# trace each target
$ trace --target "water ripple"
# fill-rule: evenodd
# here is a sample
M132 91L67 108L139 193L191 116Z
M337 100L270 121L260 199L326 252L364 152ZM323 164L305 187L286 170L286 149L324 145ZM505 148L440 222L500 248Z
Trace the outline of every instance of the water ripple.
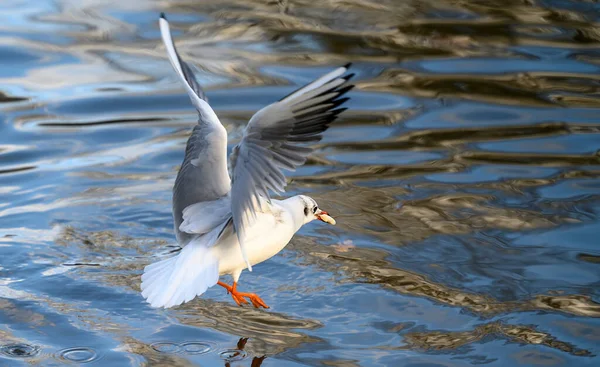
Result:
M97 353L93 349L85 347L74 347L72 348L65 349L57 353L60 360L80 364L88 363L96 361L99 357Z
M40 347L33 345L22 343L24 344L9 344L0 346L0 353L4 354L9 357L26 358L33 357L37 355L40 351Z

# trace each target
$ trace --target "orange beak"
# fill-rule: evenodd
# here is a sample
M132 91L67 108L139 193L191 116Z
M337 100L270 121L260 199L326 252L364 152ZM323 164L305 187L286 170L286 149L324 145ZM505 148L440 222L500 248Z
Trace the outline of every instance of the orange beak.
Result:
M320 211L320 212L316 214L317 219L318 219L326 223L333 225L337 224L336 223L335 219L330 216L329 215L326 211Z

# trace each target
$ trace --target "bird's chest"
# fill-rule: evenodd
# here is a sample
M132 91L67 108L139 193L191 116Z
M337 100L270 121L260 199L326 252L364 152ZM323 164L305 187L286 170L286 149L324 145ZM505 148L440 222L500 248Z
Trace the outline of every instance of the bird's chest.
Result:
M266 214L257 213L257 219L252 226L247 228L245 244L249 261L253 265L260 263L272 257L282 250L289 242L295 231L288 213L284 211ZM241 253L240 247L235 234L229 237L226 245L220 247L219 251L221 252L219 269L221 274L228 273L232 271L247 268Z
M269 220L258 220L249 232L246 242L250 263L254 265L264 261L272 257L281 251L289 242L294 234L294 230L290 224L291 222L286 216L286 212L283 211L279 212L275 212L274 215L268 215Z

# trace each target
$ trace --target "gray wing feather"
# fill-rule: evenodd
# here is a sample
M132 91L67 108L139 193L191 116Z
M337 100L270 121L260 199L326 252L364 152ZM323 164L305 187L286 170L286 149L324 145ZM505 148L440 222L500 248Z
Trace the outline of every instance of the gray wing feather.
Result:
M189 83L190 87L200 99L205 100L208 104L208 99L203 90L197 81L191 68L188 64L182 61L178 53L176 52L176 55L182 68L182 71L184 75L185 80ZM176 51L174 44L173 45L174 50Z
M197 235L185 233L180 230L180 226L183 221L183 210L190 205L201 202L217 200L225 195L230 191L231 185L227 167L227 132L210 106L204 93L196 79L189 65L182 60L178 54L172 39L168 23L163 13L159 21L162 39L165 45L170 62L180 78L189 96L199 115L199 120L187 142L184 160L178 173L173 189L173 213L176 236L179 244L184 245Z
M331 72L292 93L278 102L272 104L257 112L251 119L239 144L235 147L231 157L232 177L231 206L234 225L244 258L250 271L252 270L244 244L245 230L256 217L256 211L263 209L263 200L270 201L269 191L283 192L287 183L282 169L293 170L304 162L313 149L298 144L319 141L322 134L345 108L336 108L349 99L341 97L354 86L347 83L354 74L344 75L350 65L346 65Z

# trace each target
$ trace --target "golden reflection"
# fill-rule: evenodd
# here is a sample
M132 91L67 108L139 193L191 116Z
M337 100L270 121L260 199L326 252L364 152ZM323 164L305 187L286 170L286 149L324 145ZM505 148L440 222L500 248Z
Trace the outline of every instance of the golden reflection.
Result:
M580 295L548 296L544 295L538 295L528 302L528 306L533 309L537 309L556 310L580 316L593 317L600 317L600 305L592 299L592 297Z
M592 169L586 171L576 170L577 166L584 165L593 166L600 165L600 156L596 154L509 153L464 150L464 145L489 141L502 141L515 138L540 138L571 134L596 133L595 129L587 125L568 124L557 122L532 125L521 125L505 127L498 126L481 128L431 129L416 131L383 140L373 140L358 142L335 142L323 144L323 148L329 149L329 154L344 152L376 152L382 150L439 152L441 156L450 155L446 158L434 159L422 163L381 165L374 162L370 164L341 164L320 156L314 156L311 163L326 166L337 166L335 170L325 170L305 176L294 176L294 181L305 183L340 184L387 179L400 179L434 173L455 172L464 172L474 165L489 164L509 164L539 166L571 167L576 168L561 174L578 174L593 177L596 171ZM489 188L498 188L502 183L489 183ZM537 179L520 179L524 183L528 181L533 183ZM539 186L545 182L540 179Z
M122 337L122 345L118 348L129 353L135 354L143 357L148 366L158 366L181 367L185 367L198 366L184 357L176 354L162 353L156 350L149 344L148 344L129 336Z
M315 197L323 206L328 208L340 218L338 226L345 232L367 234L373 236L390 245L397 246L420 241L437 234L465 234L484 229L501 229L514 231L556 227L560 223L571 222L575 219L553 215L546 215L536 210L501 207L491 204L492 198L486 195L466 193L452 193L415 200L403 200L395 199L407 195L407 190L401 187L373 188L347 185L344 187ZM346 199L352 197L351 201Z
M241 307L228 303L219 303L218 307L211 306L216 302L205 299L200 299L193 302L188 303L178 308L174 316L183 324L199 327L209 327L233 335L244 335L252 340L249 350L256 355L276 355L289 349L298 347L303 344L313 343L323 341L318 338L303 333L297 330L310 330L322 327L321 323L315 320L294 318L281 313L271 312L265 312L251 308Z
M383 250L355 247L346 247L344 252L340 253L334 247L321 245L306 237L296 239L288 246L302 254L304 263L317 266L332 273L342 273L348 281L375 284L390 290L406 295L427 298L446 305L463 308L486 317L512 312L541 310L556 311L568 314L591 317L600 317L600 305L588 296L576 295L553 296L549 295L536 295L531 300L517 301L500 301L488 295L484 295L454 288L431 281L422 275L393 267L385 258L389 255Z
M458 332L442 331L409 332L403 335L406 346L400 348L402 349L446 350L455 349L471 343L479 341L490 335L507 339L509 341L524 344L541 345L577 356L592 356L591 352L587 350L578 348L569 343L558 340L557 338L547 333L538 331L533 327L518 325L512 325L499 322L494 322L488 324L480 325L470 331L462 331Z
M563 36L574 32L582 44L596 42L600 39L597 27L587 22L585 14L564 9L551 9L533 4L476 4L446 0L410 2L357 0L315 2L300 0L280 2L247 1L242 4L237 0L195 2L187 0L160 5L161 9L154 9L155 5L145 2L133 9L127 3L115 3L110 6L125 12L138 11L203 14L208 16L206 20L181 27L176 21L173 26L185 32L177 41L183 57L190 56L205 72L238 81L238 85L275 85L283 82L256 71L258 65L294 63L312 65L333 64L347 61L349 55L357 61L393 62L401 58L422 60L424 55L516 57L526 58L509 51L505 47L517 44L577 46L573 38ZM29 40L19 40L32 49L67 52L85 61L83 65L68 65L70 71L75 67L76 73L64 73L64 65L51 66L32 71L34 77L18 78L15 83L29 83L32 88L46 88L66 85L98 84L100 74L103 82L110 80L152 81L129 62L120 62L130 56L163 58L164 51L153 42L132 37L139 31L136 26L104 12L100 3L94 2L84 4L62 1L66 5L54 14L45 14L39 17L47 21L77 25L77 31L63 32L75 41L60 48ZM592 78L592 74L563 74L564 80L544 80L555 77L553 73L533 73L525 78L536 80L530 88L520 82L520 75L433 75L388 69L378 77L362 83L361 88L407 93L422 96L454 95L465 98L481 99L510 104L555 105L552 101L536 95L547 86L565 91L579 91ZM449 11L466 16L449 18L422 16L429 12ZM290 52L284 46L298 42L297 37L305 37L303 52ZM593 97L588 96L586 101L564 96L571 103L594 104ZM556 24L554 33L532 31L548 24ZM108 52L121 54L120 59L109 59ZM97 69L107 65L112 69L98 73ZM264 47L252 49L245 46L254 44ZM528 31L515 32L514 25ZM580 79L576 84L569 79Z
M50 321L47 321L43 314L38 313L28 309L21 308L14 304L14 302L7 298L0 298L0 312L3 316L3 318L9 318L9 324L29 325L32 329L51 325ZM4 338L0 338L0 341L4 342Z
M394 69L388 69L383 72L378 77L362 83L357 83L357 87L366 91L371 90L381 92L395 93L417 97L438 98L458 98L497 104L519 105L535 107L549 107L555 105L552 101L548 101L540 95L537 89L528 90L523 88L522 78L517 75L487 75L462 73L458 74L441 74L419 73L406 70ZM516 84L520 84L519 88L515 88Z
M459 160L481 163L492 163L529 165L558 166L600 165L600 155L594 155L556 154L509 153L474 151L464 151L457 156Z
M325 147L333 148L337 150L346 151L395 150L417 150L447 149L455 147L460 147L466 144L490 141L502 141L507 139L547 137L563 135L576 132L582 129L590 129L585 125L568 124L560 122L550 122L533 125L498 126L480 127L470 127L435 129L424 129L416 131L410 131L398 136L383 140L347 142L337 142L324 144Z
M425 174L456 172L462 171L463 166L446 161L442 160L425 164L397 165L393 166L389 165L378 165L374 164L366 165L352 165L343 171L328 171L324 173L312 174L309 176L297 176L292 179L304 185L311 184L341 185L347 183L365 181L374 181L376 176L377 180L394 179L404 179Z
M557 14L570 15L560 23L568 29L576 28L585 39L598 40L597 29L577 19L578 13L533 6L490 4L486 6L475 6L467 3L430 1L410 2L357 0L312 2L304 1L269 2L257 1L244 2L242 9L238 0L226 1L211 0L200 2L182 1L163 5L165 11L173 13L182 12L208 15L210 19L191 25L186 23L184 37L179 38L180 51L184 57L189 56L206 72L239 81L239 85L273 85L282 83L259 72L253 66L269 64L317 64L346 62L349 54L356 60L376 62L394 62L400 56L404 59L422 59L423 55L474 56L488 55L499 56L516 56L502 48L515 43L515 37L522 43L547 45L561 42L541 33L523 32L517 36L510 26L518 19L522 27L532 28L544 23L554 21ZM151 42L136 40L136 47L114 39L119 35L135 35L136 27L97 10L97 4L64 7L62 14L44 15L44 19L88 25L84 29L68 34L78 42L67 46L68 51L90 61L82 70L104 64L102 51L143 56L151 54L161 59L164 51ZM461 96L469 98L489 98L510 103L540 105L552 105L551 101L536 97L534 93L519 96L520 88L510 88L510 84L519 85L515 78L507 77L473 76L472 81L460 78L454 81L445 76L427 75L420 83L419 76L411 76L413 86L395 85L395 89L403 88L410 93L438 95L449 89ZM422 12L435 11L451 8L453 12L481 15L478 17L460 17L449 19L421 17ZM285 48L279 49L278 40L296 41L297 36L310 39L302 53L288 52ZM127 78L137 72L118 60L108 60L113 70L109 73L117 78L116 69L127 71ZM385 71L382 76L365 83L372 87L383 80L378 90L386 92L390 71ZM72 83L95 83L91 72L82 82L62 74L61 81ZM265 46L267 50L249 49L245 45L265 44L265 40L274 41ZM40 79L44 85L56 85L55 80L44 74ZM126 4L112 4L126 11L132 11ZM451 84L461 84L471 91L461 91ZM145 3L141 10L149 10L153 6ZM499 91L490 95L488 91L495 88ZM391 84L398 82L398 78L392 78ZM490 44L498 47L490 50ZM19 83L28 81L20 78ZM572 88L565 82L565 88ZM49 47L40 44L39 48ZM509 82L503 87L503 81Z

